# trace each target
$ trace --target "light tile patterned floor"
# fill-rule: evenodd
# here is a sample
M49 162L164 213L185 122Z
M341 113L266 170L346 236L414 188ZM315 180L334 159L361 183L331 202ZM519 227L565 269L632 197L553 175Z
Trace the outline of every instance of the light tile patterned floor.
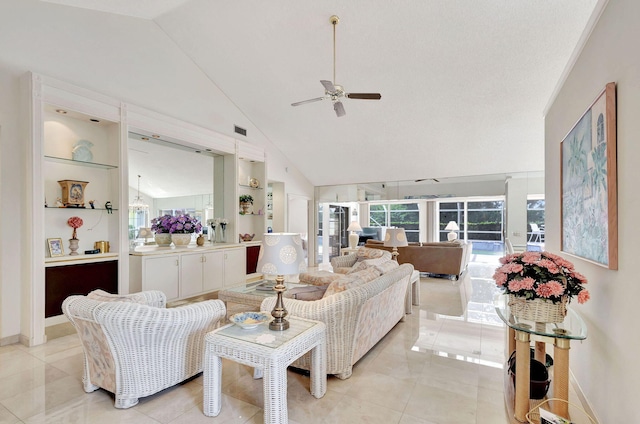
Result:
M496 264L474 264L459 282L444 279L422 278L421 303L405 321L399 324L355 366L352 377L346 380L329 377L326 397L318 400L309 395L309 377L291 371L288 376L288 402L290 423L307 424L311 423L490 424L507 423L503 394L503 373L505 329L487 306L496 294L490 277ZM88 394L82 390L82 353L76 334L64 335L64 329L57 329L59 337L41 346L30 348L20 345L0 347L0 423L137 423L193 424L202 423L262 423L262 380L254 380L250 368L225 360L223 364L223 404L221 414L213 419L202 414L202 376L141 400L138 405L128 410L114 409L112 395L102 390ZM443 315L452 310L465 311L460 315Z

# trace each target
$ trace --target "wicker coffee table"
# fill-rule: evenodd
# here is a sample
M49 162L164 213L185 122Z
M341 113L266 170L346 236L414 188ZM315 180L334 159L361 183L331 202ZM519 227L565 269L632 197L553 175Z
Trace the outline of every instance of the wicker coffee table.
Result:
M290 328L283 331L269 331L268 322L261 324L256 329L246 330L233 324L229 324L206 335L203 371L203 411L206 416L217 416L221 409L221 398L222 358L226 358L255 368L254 378L263 377L264 409L264 423L288 423L287 398L287 367L296 359L307 352L311 351L310 393L317 398L325 396L327 384L326 366L327 368L325 323L289 316Z

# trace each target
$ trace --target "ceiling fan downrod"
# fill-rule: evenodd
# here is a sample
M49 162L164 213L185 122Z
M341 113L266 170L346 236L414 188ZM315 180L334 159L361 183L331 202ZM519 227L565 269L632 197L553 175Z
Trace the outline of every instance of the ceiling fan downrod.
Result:
M330 18L330 22L333 26L333 83L335 86L336 82L336 27L340 20L338 16L333 14Z

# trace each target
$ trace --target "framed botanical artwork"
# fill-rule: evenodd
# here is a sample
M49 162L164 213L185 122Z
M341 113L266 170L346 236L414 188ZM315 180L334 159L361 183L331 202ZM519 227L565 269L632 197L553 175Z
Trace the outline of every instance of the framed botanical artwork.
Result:
M616 107L616 87L614 82L608 84L577 122L561 143L561 251L611 269L618 269L617 186Z
M48 238L47 240L47 244L50 257L53 257L64 256L64 250L62 240L61 238Z

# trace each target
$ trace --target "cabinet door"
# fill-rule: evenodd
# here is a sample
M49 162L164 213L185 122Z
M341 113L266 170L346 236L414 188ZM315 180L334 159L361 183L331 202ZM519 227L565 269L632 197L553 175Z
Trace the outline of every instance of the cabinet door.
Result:
M242 249L230 249L225 251L224 270L224 286L227 287L241 284L246 282L246 251L243 247Z
M203 292L203 272L204 256L201 252L194 254L184 254L181 256L180 279L180 297L183 298L199 294Z
M178 254L159 257L148 257L144 258L144 269L142 285L143 290L159 290L164 292L168 300L178 299L179 293L179 268L180 262Z
M223 287L224 275L224 259L225 251L217 251L215 252L209 252L203 255L204 256L203 271L203 291L207 292L221 289Z

